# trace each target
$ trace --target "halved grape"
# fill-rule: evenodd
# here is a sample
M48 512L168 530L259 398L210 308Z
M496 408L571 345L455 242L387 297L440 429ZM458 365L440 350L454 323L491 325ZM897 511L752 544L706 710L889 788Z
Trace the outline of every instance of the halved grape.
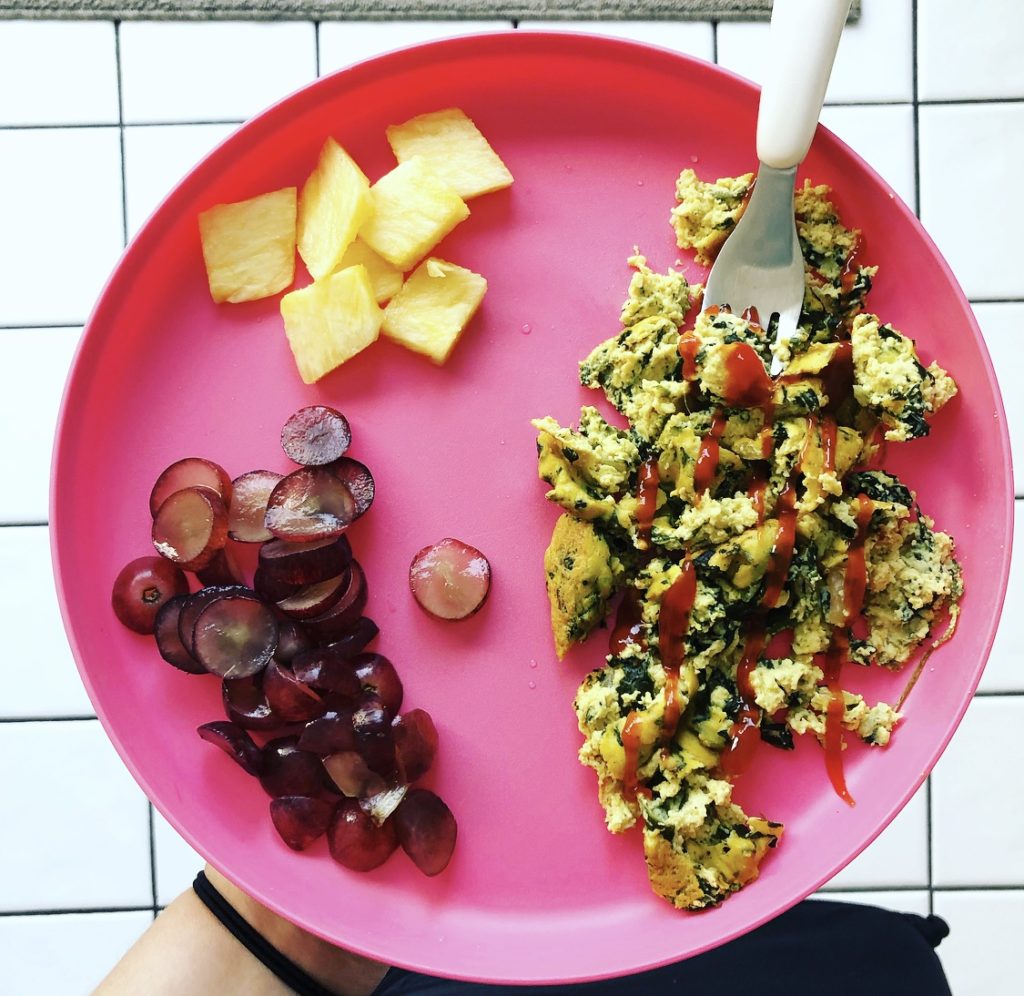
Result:
M277 608L294 619L306 619L322 614L339 601L347 588L350 579L348 569L342 574L319 583L303 587L293 594L277 602Z
M170 465L161 473L153 487L149 501L151 515L155 517L161 505L173 494L181 490L194 487L204 487L217 493L226 506L230 501L232 494L232 482L224 469L215 463L198 457L193 457L180 460Z
M351 442L351 433L348 421L341 413L332 408L321 405L312 405L296 411L284 424L281 434L281 444L287 456L296 463L306 466L322 466L338 459L344 454Z
M375 482L368 468L360 462L349 457L343 457L329 465L325 468L346 485L353 497L356 507L356 518L362 516L370 508L375 496Z
M354 700L360 693L361 687L351 660L345 655L332 651L329 647L312 649L296 656L293 661L293 671L299 680L324 691L336 693L338 697Z
M304 722L315 718L324 712L325 706L320 696L314 690L298 680L292 672L271 659L263 673L263 689L272 710L284 720L288 722Z
M293 595L301 590L303 586L277 580L262 567L257 567L254 573L253 588L262 600L272 603L276 603Z
M382 825L395 811L408 792L409 786L400 782L390 784L382 790L359 800L360 805L371 817L378 826Z
M298 740L298 745L301 749L310 751L321 756L343 752L356 751L357 747L355 734L352 723L352 709L339 708L328 712L322 716L307 722Z
M456 539L448 537L419 551L410 565L409 583L412 593L418 604L429 614L441 620L462 620L476 613L485 602L489 591L491 572L489 562L479 550Z
M347 868L358 871L369 871L383 864L398 846L397 836L390 820L378 827L373 820L360 806L356 799L346 799L338 806L328 831L328 847L333 858Z
M382 655L374 653L363 653L354 658L355 673L363 690L377 697L381 702L391 718L398 714L404 697L404 689L397 672L390 660Z
M457 823L449 808L438 796L426 789L416 788L409 791L396 810L392 819L397 837L402 847L420 870L430 877L439 874L449 863L457 839Z
M248 733L233 722L216 721L199 726L196 731L202 739L218 747L234 760L249 774L259 776L263 768L263 755Z
M263 748L263 766L260 782L265 791L273 797L293 795L320 796L326 791L333 791L333 784L326 775L321 759L315 754L300 749L297 745L298 737L286 736L269 741Z
M353 714L352 722L356 737L357 749L366 761L369 768L383 776L391 776L396 770L396 754L390 714L379 698L371 695L365 695L356 704Z
M240 476L233 481L228 523L229 536L236 541L250 543L268 541L274 537L266 528L264 523L268 500L273 490L283 477L281 474L266 470L255 470Z
M367 645L374 640L379 633L379 629L374 621L367 617L360 617L343 633L324 647L338 656L353 659L364 650Z
M428 772L433 763L438 747L438 734L431 717L425 710L415 709L394 718L392 725L392 730L395 746L397 769L402 780L411 784Z
M361 616L368 598L365 575L357 561L351 560L349 584L339 601L324 613L306 620L307 631L314 640L322 644L326 644L341 639Z
M259 552L259 568L272 582L300 586L318 583L341 574L353 558L351 548L346 536L302 542L295 542L279 539L270 540L262 545Z
M200 614L195 624L192 643L195 657L211 672L223 678L240 678L261 671L271 659L277 646L278 632L277 622L271 610L262 603L248 596L223 595L209 603Z
M270 804L271 818L276 830L288 846L294 850L303 850L327 831L337 805L337 801L301 796L282 796L272 800Z
M111 602L114 613L122 624L137 633L152 634L155 627L157 614L163 605L174 596L187 595L189 590L187 578L182 570L161 557L149 556L135 559L127 564L118 574L112 588Z
M195 623L202 612L211 602L224 595L255 598L255 594L249 589L241 585L229 585L225 586L211 586L203 588L189 596L180 613L178 624L179 638L186 649L195 657L193 641Z
M278 620L279 629L278 646L275 652L275 659L283 663L290 664L296 656L310 649L311 645L309 638L299 624L290 619L284 618Z
M231 549L226 546L218 551L206 567L196 570L196 577L203 586L215 586L238 585L242 583L242 576Z
M154 546L161 555L188 570L198 571L209 565L227 541L227 512L224 503L216 493L206 488L192 487L177 491L169 496L158 509L152 525L152 538Z
M182 608L186 604L188 596L179 595L167 601L159 610L156 617L154 633L158 650L163 659L182 671L194 674L207 674L206 670L192 655L181 641L178 630L178 623Z
M305 541L339 537L355 518L355 501L346 486L326 470L319 468L305 468L288 475L279 482L270 496L265 517L265 527L276 537L292 541Z
M368 796L384 790L387 786L383 779L369 768L365 759L358 752L346 751L327 755L323 760L323 767L327 774L340 791L349 798Z
M283 719L274 713L263 690L261 672L244 678L227 679L222 682L222 698L226 714L230 720L243 728L264 731L275 729L283 724Z

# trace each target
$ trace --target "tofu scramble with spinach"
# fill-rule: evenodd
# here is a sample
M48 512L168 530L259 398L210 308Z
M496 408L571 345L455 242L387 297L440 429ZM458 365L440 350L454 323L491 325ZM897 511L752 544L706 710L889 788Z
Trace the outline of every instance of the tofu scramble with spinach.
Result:
M595 770L608 830L618 833L639 823L653 891L677 907L696 911L716 904L757 876L759 863L782 836L782 824L745 814L732 800L732 784L756 743L791 749L793 733L812 733L824 746L831 783L849 801L840 763L844 732L882 748L901 718L893 704L869 702L841 687L841 665L903 667L947 615L952 630L963 588L952 537L936 530L906 485L880 467L887 442L904 442L929 434L929 420L958 390L938 364L923 365L912 340L864 308L876 268L859 262L860 233L841 224L825 187L806 184L796 194L797 227L805 263L805 295L800 323L781 377L768 378L770 337L755 319L712 307L685 321L701 290L678 272L656 273L636 254L618 335L597 346L579 366L581 384L601 391L630 427L620 430L592 406L582 408L577 429L564 427L549 417L536 420L540 476L550 488L546 497L562 508L544 562L556 651L560 657L606 622L615 596L622 595L606 663L585 677L573 703L583 737L580 761ZM708 265L744 210L753 175L704 182L687 169L678 178L672 221L680 248L696 250L697 261ZM771 657L764 649L781 633L789 650Z

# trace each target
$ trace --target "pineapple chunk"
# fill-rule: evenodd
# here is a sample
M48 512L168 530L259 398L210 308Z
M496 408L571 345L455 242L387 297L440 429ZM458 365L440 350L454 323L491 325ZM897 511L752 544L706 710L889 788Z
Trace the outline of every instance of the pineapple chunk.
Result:
M417 155L424 157L437 176L451 187L465 200L507 187L513 183L513 178L507 167L469 117L457 107L417 116L403 124L387 127L387 137L399 164Z
M438 364L444 364L480 304L487 289L487 279L473 271L436 258L430 258L413 272L385 310L382 331L390 338L413 351L424 354Z
M342 257L338 269L361 264L366 268L375 297L379 304L390 300L402 286L403 278L402 272L394 267L371 249L362 240L357 238Z
M382 257L404 272L408 270L471 212L454 190L436 176L425 158L416 156L399 165L379 180L371 189L374 211L359 231L361 238Z
M290 285L294 277L296 233L296 188L288 187L241 202L217 205L199 214L201 242L211 294L215 302L243 302L268 297Z
M312 384L378 339L383 314L374 297L366 268L360 264L337 272L308 286L285 295L281 301L281 311L286 332L302 381Z
M334 271L360 228L372 211L369 179L339 144L329 137L323 147L316 167L303 186L299 199L298 214L298 250L315 281Z

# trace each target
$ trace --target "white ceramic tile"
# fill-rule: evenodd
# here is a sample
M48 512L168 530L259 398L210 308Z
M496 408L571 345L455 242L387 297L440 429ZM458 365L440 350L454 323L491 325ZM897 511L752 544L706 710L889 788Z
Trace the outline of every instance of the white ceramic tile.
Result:
M427 21L399 20L395 21L334 21L321 23L319 35L321 76L353 64L399 48L461 35L513 29L510 21Z
M1020 992L1020 930L1024 920L1024 891L1009 890L998 892L936 892L934 896L934 912L949 923L950 931L937 950L952 992L958 996L1012 996Z
M928 887L927 847L927 798L923 785L887 828L852 862L832 879L824 888L829 893L846 889L879 888L914 885Z
M986 341L1000 386L1006 414L1014 466L1015 491L1018 496L1024 496L1024 393L1020 389L1024 372L1024 314L1024 303L992 303L974 305L974 311Z
M662 21L570 21L566 22L522 21L519 25L519 30L564 31L588 33L621 38L656 45L713 62L714 44L714 30L710 23L687 21L680 22Z
M122 97L125 122L155 121L159 122L240 119L248 117L316 78L315 30L312 23L162 22L126 22L121 25Z
M81 334L80 328L42 328L38 329L0 329L0 369L10 372L0 393L0 425L19 428L5 434L3 452L0 458L0 477L12 482L17 481L17 486L0 487L0 523L45 522L48 516L48 501L50 460L57 415L64 385L74 351ZM4 297L0 293L0 309Z
M833 106L824 108L820 120L858 153L893 187L904 202L913 207L915 202L913 111L910 105L871 105L865 106Z
M181 893L190 887L196 875L205 866L205 860L185 842L173 827L154 808L154 832L157 905L165 906Z
M919 96L922 100L945 99L1017 97L1024 95L1024 62L1021 58L1021 45L1024 40L1024 4L1017 0L931 0L918 3L918 78Z
M16 718L92 715L93 711L73 661L59 613L51 569L48 531L47 527L10 527L0 529L0 629L4 634L4 651L0 658L0 718Z
M1024 501L1017 500L1014 521L1014 551L1012 556L1009 580L1000 624L988 663L979 685L979 690L989 692L1024 692L1024 649L1021 642L1020 608L1024 603Z
M929 915L929 899L927 890L897 890L895 891L859 891L855 892L825 891L816 894L813 898L873 906L898 912L912 913L923 916Z
M0 130L0 171L5 189L0 215L0 325L83 323L108 273L116 261L123 243L120 144L117 128Z
M968 295L974 298L1001 298L1024 297L1024 269L1020 265L1020 233L1024 228L1024 199L1017 194L1020 182L1020 163L1024 154L1024 104L928 105L920 107L920 172L922 221L949 262Z
M954 738L932 773L933 882L937 886L1024 885L1024 834L1020 833L1024 817L1024 799L1020 790L1020 732L1024 727L1024 697L975 698Z
M117 124L118 110L115 34L112 22L62 21L24 21L4 21L0 29L0 125L87 124Z
M908 101L912 98L911 25L912 0L862 0L860 20L844 29L826 97L826 101L845 102L876 101ZM718 26L718 60L719 64L759 83L763 80L769 28L766 23L724 22Z
M223 124L191 125L130 126L125 129L125 176L127 213L129 236L134 235L160 202L196 163L235 130L235 126Z
M0 910L67 909L150 905L152 901L147 801L112 748L97 720L0 724L0 783L3 787L3 818L0 823Z
M46 916L17 916L0 918L0 962L3 966L3 993L7 996L67 996L91 992L152 922L151 912L134 912L70 914Z

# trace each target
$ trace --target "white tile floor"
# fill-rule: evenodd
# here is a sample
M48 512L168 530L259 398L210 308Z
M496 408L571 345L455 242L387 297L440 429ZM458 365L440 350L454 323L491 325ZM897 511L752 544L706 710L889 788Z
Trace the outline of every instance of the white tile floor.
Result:
M0 169L8 191L0 216L0 371L17 370L0 393L0 422L6 430L0 508L0 627L7 637L0 660L0 783L4 788L0 841L0 988L6 996L86 993L163 905L190 882L200 860L148 805L109 746L83 692L58 622L47 548L47 459L60 392L82 322L123 245L180 175L242 119L321 74L401 45L478 30L513 30L508 22L198 24L79 22L0 22ZM1024 228L1018 177L1024 144L1024 6L1016 0L863 0L863 19L844 35L824 117L920 213L973 300L1004 387L1017 462L1017 495L1024 497L1024 350L1024 269L1015 233ZM999 996L1019 991L1011 952L1024 916L1024 852L1017 732L1024 726L1024 657L1011 612L1002 628L978 698L932 778L879 840L828 885L828 896L923 913L931 909L948 919L953 932L940 949L954 993ZM758 78L765 27L759 24L592 24L593 30L657 42ZM1024 602L1024 566L1015 562L1007 601L1013 609ZM974 193L961 200L965 176ZM35 681L12 680L29 669Z

